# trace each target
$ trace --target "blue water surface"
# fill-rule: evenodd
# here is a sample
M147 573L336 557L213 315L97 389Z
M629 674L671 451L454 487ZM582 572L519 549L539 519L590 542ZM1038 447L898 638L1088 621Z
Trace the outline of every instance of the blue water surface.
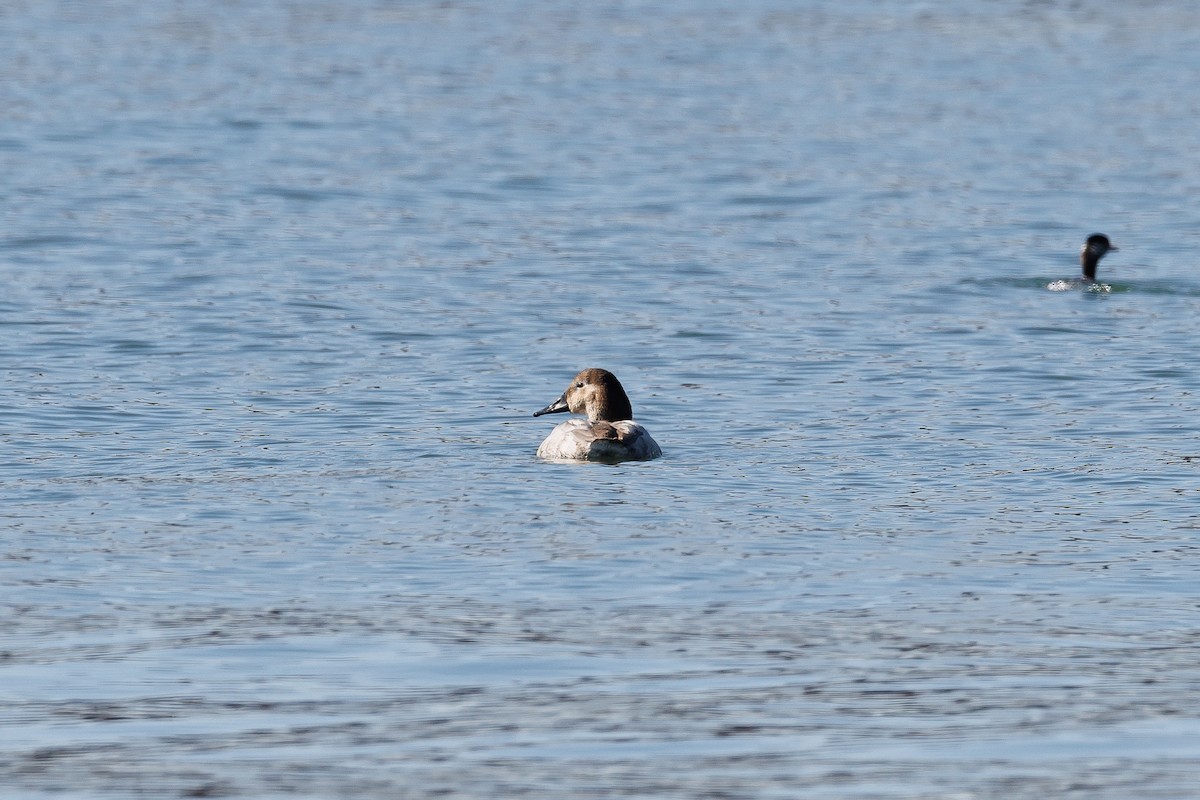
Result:
M1200 374L1195 357L1200 281L1196 276L1200 11L1187 3L627 2L126 2L18 4L0 13L0 364L0 794L15 797L1071 798L1190 798L1200 783ZM665 456L645 464L548 464L533 455L556 419L531 417L588 365L615 371ZM1077 275L1079 243L1099 230L1121 247L1101 263L1099 290L1048 291L1051 281Z

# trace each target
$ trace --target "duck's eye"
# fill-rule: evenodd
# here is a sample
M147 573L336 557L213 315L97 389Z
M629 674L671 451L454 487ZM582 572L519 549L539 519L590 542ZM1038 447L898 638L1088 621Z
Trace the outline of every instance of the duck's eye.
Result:
M577 382L575 385L576 388L583 388L584 384L583 382Z

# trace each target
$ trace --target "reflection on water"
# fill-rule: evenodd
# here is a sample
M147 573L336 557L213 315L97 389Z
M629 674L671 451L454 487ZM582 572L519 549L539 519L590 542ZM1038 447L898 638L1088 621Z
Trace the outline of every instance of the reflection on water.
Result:
M0 229L4 550L0 559L0 778L23 797L171 796L918 797L1184 797L1197 782L1196 473L1193 241L1181 200L1194 186L1193 10L1174 8L853 4L818 10L764 1L718 9L698 0L658 8L505 4L27 7L8 15L10 63L0 87L12 123L0 142L9 198ZM617 371L666 455L649 463L552 465L533 456L547 425L529 416L572 371L592 364ZM1079 237L1099 228L1121 242L1121 261L1105 262L1105 292L1046 290L1076 270Z

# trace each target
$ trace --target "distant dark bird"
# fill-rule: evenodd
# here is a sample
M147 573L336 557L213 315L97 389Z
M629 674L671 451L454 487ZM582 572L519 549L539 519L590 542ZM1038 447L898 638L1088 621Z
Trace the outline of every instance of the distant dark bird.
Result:
M1107 291L1111 288L1096 281L1097 266L1102 257L1110 251L1118 251L1117 247L1111 243L1108 237L1103 234L1096 233L1089 236L1081 247L1080 258L1082 276L1078 279L1053 281L1046 287L1053 291L1063 291L1085 287Z
M1085 243L1081 246L1080 257L1083 278L1090 282L1095 282L1098 263L1108 251L1116 251L1120 248L1112 245L1107 235L1097 233L1089 236Z

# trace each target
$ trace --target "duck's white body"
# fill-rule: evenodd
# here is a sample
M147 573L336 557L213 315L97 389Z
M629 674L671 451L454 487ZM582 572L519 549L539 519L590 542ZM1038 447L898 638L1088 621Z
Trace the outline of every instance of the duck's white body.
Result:
M533 416L568 411L587 415L587 419L573 419L556 426L538 448L537 456L548 459L605 461L646 460L660 457L661 449L644 427L632 420L632 408L624 389L614 375L606 370L591 368L580 372L565 392L554 402L537 412Z
M571 419L556 426L538 448L537 453L540 458L602 461L647 460L661 456L661 449L643 426L631 420L612 422L593 422L583 419Z

